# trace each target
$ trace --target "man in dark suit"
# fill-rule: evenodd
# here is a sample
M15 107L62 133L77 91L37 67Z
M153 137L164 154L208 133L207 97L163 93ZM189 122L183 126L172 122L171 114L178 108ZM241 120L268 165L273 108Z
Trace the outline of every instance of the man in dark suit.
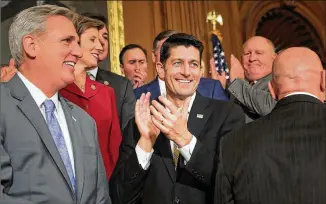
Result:
M50 5L30 7L22 11L14 18L9 30L9 43L11 52L19 71L7 83L0 83L0 180L0 202L35 204L45 203L50 204L69 204L74 203L87 204L91 203L98 204L110 204L105 172L100 150L98 144L96 126L93 119L85 112L59 95L57 91L74 82L74 66L82 54L78 41L79 38L72 22L76 14L66 8Z
M108 68L99 69L98 67L89 71L91 79L95 80L99 82L112 87L115 93L117 106L121 129L123 131L127 124L130 119L134 117L134 109L136 101L131 82L126 78L117 74L111 72L106 69ZM100 41L103 48L103 52L99 56L99 61L103 61L107 58L108 54L108 33L107 26L105 26L99 31L100 37ZM88 13L81 14L82 15L99 20L107 25L107 20L104 16L95 15Z
M201 78L198 86L197 91L203 96L220 100L229 100L221 84L218 80L215 80L207 78ZM166 95L166 89L164 81L158 75L155 79L147 84L133 90L137 99L139 99L142 93L151 92L151 100L155 99L161 95ZM161 47L165 40L172 35L177 33L177 31L171 30L163 31L156 36L153 42L152 60L155 65L160 62L160 53Z
M192 36L184 33L171 35L162 45L161 58L162 63L157 63L158 76L165 81L167 93L166 97L160 96L158 100L153 100L150 107L150 93L143 94L137 102L135 110L135 120L131 120L126 129L120 149L120 155L110 183L112 190L113 202L119 204L125 203L160 204L177 203L196 204L213 203L213 195L214 179L216 174L217 156L220 138L244 124L244 115L240 107L230 102L210 99L202 96L196 91L201 75L201 60L203 49L202 43Z
M269 204L281 203L288 204L326 204L326 153L326 108L323 102L325 98L325 72L322 68L321 62L317 54L307 48L290 48L280 53L276 59L273 66L272 94L279 102L270 114L247 125L226 137L221 142L220 160L216 179L215 204L224 204L228 203L237 204L242 203Z

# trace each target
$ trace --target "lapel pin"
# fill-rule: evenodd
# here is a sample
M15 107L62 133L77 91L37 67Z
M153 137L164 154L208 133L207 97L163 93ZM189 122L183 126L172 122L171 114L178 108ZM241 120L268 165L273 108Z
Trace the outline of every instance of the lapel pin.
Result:
M91 87L92 90L96 90L96 88L94 84L92 84Z
M201 118L203 118L203 114L197 114L197 118L203 119Z
M75 119L72 115L72 119L75 121L78 121Z
M108 81L104 81L103 83L105 84L103 85L107 85L108 87L109 83Z

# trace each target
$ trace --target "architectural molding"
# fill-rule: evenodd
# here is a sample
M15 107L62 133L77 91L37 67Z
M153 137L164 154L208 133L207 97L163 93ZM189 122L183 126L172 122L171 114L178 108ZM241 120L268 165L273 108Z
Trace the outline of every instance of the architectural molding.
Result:
M125 46L124 23L123 16L123 12L122 1L107 1L108 21L109 43L110 65L110 71L120 75L122 75L120 68L120 64L119 59L120 50Z
M296 12L300 14L310 22L313 27L316 31L323 43L324 47L326 47L326 43L325 22L317 16L317 9L321 9L318 3L314 3L314 5L309 5L305 2L299 1L293 1L284 0L280 1L243 1L240 5L240 11L241 21L243 25L243 41L255 35L256 30L259 22L264 15L270 10L275 8L279 8L285 6L290 7Z

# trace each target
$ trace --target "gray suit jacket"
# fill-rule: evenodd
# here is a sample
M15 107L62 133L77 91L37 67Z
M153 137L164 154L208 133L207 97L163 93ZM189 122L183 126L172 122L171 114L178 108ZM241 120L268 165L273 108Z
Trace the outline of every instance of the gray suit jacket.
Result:
M16 75L8 83L0 83L0 157L0 176L1 180L0 187L0 204L3 201L17 203L27 203L68 204L107 204L111 203L108 193L108 186L103 163L98 144L96 127L92 118L80 108L59 96L65 115L72 143L75 165L77 194L74 195L64 164L53 140L43 116L28 90L19 77Z
M229 87L228 89L237 102L239 102L244 111L246 115L246 123L250 122L262 116L264 116L271 112L271 110L275 107L276 103L269 92L268 87L268 82L272 79L272 75L270 74L261 79L255 83L252 87L248 82L244 80L239 79L235 79Z

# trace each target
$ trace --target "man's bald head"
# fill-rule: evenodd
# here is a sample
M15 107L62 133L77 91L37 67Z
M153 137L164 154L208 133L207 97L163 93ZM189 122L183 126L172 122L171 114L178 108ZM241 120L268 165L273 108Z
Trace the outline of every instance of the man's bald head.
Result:
M322 101L326 100L325 99L325 72L322 66L321 61L317 54L311 50L307 48L301 47L292 47L294 48L289 48L281 52L276 58L273 65L273 72L272 70L273 78L272 83L273 91L275 95L278 100L282 99L285 96L294 92L307 92L316 96Z
M264 44L268 45L271 50L271 51L275 53L275 49L274 45L272 41L264 37L260 36L256 36L249 38L243 45L243 49L244 51L248 42L254 42L252 41L262 42L260 43Z
M243 50L242 61L244 70L245 78L249 81L255 81L260 79L266 76L271 73L272 69L272 65L274 60L276 56L273 43L268 39L260 36L254 36L246 41L243 46Z

